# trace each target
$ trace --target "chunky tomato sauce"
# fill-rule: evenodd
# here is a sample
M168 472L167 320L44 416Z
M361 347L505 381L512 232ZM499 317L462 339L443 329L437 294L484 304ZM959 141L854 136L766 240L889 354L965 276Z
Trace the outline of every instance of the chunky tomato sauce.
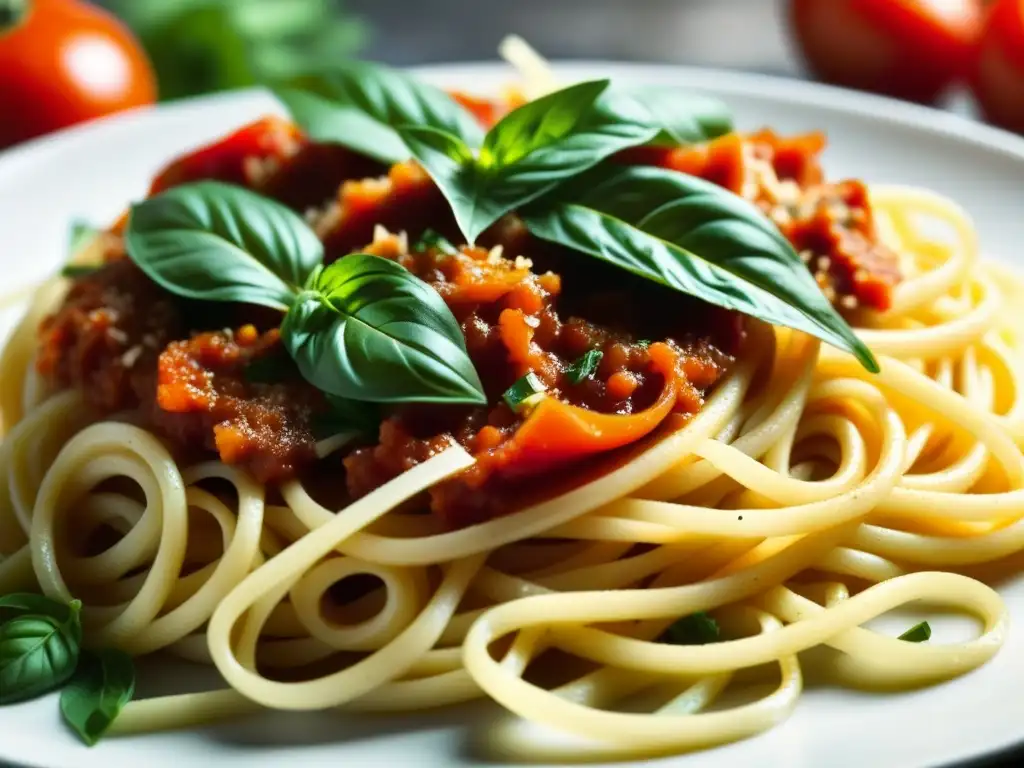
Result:
M284 121L269 117L173 163L154 181L153 192L206 177L247 185L302 212L326 245L329 261L358 249L398 261L437 290L459 322L490 402L487 407L409 405L387 409L377 435L343 453L317 459L316 445L330 408L320 393L301 379L277 338L280 314L255 307L182 301L148 280L125 256L119 237L111 237L102 268L75 280L61 308L41 326L37 369L54 388L76 387L106 413L128 412L166 437L185 456L215 452L225 462L243 466L264 482L281 481L316 466L343 467L349 496L360 496L457 442L478 457L474 467L430 491L431 509L454 527L504 514L522 504L523 479L552 477L560 469L623 449L669 422L679 424L695 413L742 345L743 319L596 261L532 239L514 217L507 217L481 237L481 247L410 247L428 227L455 241L458 232L441 194L417 164L403 163L387 169L337 146L315 145ZM885 307L899 276L894 257L879 244L864 188L855 182L825 185L815 156L822 146L815 136L788 141L765 132L750 137L728 136L702 147L671 151L641 150L622 156L621 162L655 163L699 174L759 203L794 243L839 307ZM513 411L501 396L514 382L531 371L546 388L539 405ZM573 363L593 350L602 353L592 374L580 379ZM482 123L498 118L501 110L471 103ZM253 374L257 369L273 370L272 378Z

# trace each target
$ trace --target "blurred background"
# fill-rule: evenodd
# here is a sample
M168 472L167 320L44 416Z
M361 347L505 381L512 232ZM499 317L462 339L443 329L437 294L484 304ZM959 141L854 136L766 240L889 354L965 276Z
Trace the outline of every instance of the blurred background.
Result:
M591 58L680 63L815 79L948 108L1024 133L1024 4L1018 0L515 0L222 0L4 0L0 0L0 148L62 125L156 100L166 101L291 77L345 56L360 56L399 65L495 58L497 44L505 34L518 33L549 58ZM98 31L110 49L102 56L94 43L90 56L52 55L50 49L70 49L78 38Z

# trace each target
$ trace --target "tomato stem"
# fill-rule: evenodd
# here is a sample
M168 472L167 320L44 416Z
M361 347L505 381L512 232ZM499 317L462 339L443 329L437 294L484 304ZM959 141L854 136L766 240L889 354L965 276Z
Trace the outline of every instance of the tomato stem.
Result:
M32 0L0 0L0 34L7 32L22 23L28 14Z

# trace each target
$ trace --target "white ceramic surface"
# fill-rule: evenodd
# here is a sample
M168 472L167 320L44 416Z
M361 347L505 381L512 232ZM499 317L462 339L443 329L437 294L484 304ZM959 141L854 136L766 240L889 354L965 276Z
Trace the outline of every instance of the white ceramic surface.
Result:
M875 182L923 185L957 198L977 221L986 253L1024 265L1018 246L1024 241L1024 140L943 113L804 83L680 68L583 63L559 68L565 80L597 76L683 85L717 94L731 104L741 129L769 125L783 132L823 129L831 136L825 162L831 176L856 176ZM332 714L268 714L249 721L199 731L107 740L91 750L81 746L61 725L54 696L28 704L0 709L0 763L67 768L205 766L422 766L432 768L505 763L492 751L488 728L498 709L478 705L418 716L366 718ZM883 695L824 688L807 690L791 719L762 736L711 751L652 762L675 768L761 765L800 768L902 768L943 765L1000 749L1024 737L1024 577L1009 576L998 585L1016 621L1006 646L991 664L958 680L917 692ZM153 172L174 153L193 147L276 107L269 96L248 92L190 102L81 127L0 156L0 290L17 287L56 269L62 258L70 218L111 221L130 200L142 195ZM511 73L498 64L431 68L420 73L441 84L483 92L506 82ZM143 671L140 695L201 685L193 668L158 664ZM970 627L962 621L940 622L936 641L962 636ZM1024 574L1024 556L1006 572ZM889 620L890 628L906 625L907 617Z

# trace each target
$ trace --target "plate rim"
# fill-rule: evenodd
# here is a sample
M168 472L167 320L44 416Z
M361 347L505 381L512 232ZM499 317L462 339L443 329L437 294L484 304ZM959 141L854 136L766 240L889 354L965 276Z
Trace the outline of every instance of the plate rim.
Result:
M776 75L667 63L589 59L555 59L550 62L555 73L615 71L640 80L675 75L686 81L680 89L689 87L748 97L753 96L779 102L818 108L849 115L868 115L874 121L952 139L1007 156L1024 166L1024 137L942 109L812 81ZM202 112L214 104L245 103L270 94L258 86L203 95L150 106L136 107L113 115L65 128L0 151L0 180L55 153L102 140L111 133L143 131L148 123L158 123L169 113L186 116L189 112ZM475 76L492 79L503 73L515 76L509 65L496 59L459 62L435 62L399 68L429 80L471 79ZM941 763L935 768L979 768L1004 765L1024 757L1024 733L1017 740L995 745L989 751Z

